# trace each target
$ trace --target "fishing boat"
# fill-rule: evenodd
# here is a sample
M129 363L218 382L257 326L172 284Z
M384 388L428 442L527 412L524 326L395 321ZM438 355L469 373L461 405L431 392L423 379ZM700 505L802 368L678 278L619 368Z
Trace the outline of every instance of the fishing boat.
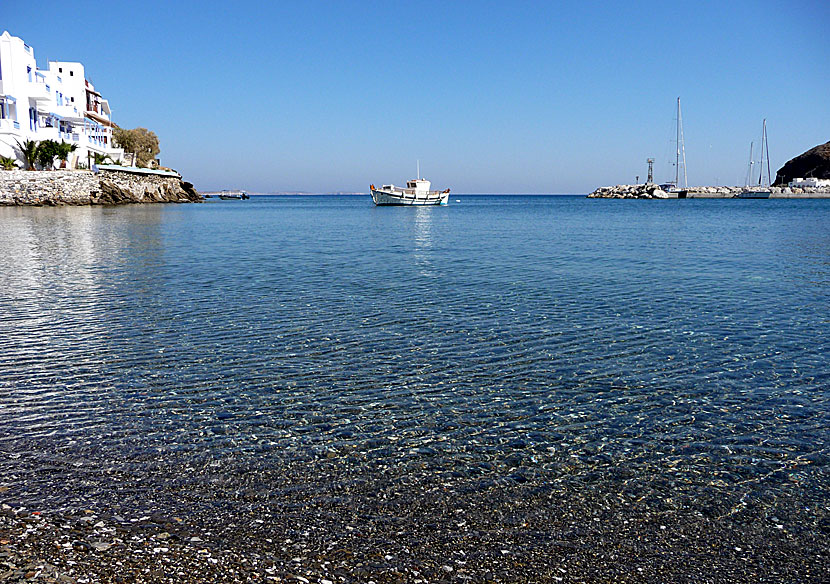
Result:
M397 206L412 205L416 206L435 205L447 205L450 189L448 188L442 191L430 190L431 182L420 177L420 169L418 164L417 174L418 178L407 181L405 188L389 184L377 188L374 184L370 185L372 199L375 205L382 206L392 205Z
M431 182L424 179L408 180L406 188L398 187L391 184L376 188L374 184L370 185L372 197L374 204L379 206L386 205L447 205L450 188L441 191L430 190Z
M768 145L766 126L766 119L763 120L761 143L760 149L759 176L757 183L752 185L748 185L753 174L752 169L754 164L752 151L753 149L753 144L751 144L750 151L750 157L747 184L735 197L745 199L766 199L770 198L771 192L771 171L769 158ZM767 181L763 180L763 172L765 162L767 171Z
M244 191L223 191L217 195L222 200L246 200L250 198L248 194Z

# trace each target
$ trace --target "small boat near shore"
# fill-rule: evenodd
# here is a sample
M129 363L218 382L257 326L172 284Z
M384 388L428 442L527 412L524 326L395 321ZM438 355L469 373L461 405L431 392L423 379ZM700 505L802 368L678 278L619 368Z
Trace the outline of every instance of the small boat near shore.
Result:
M224 190L226 191L210 192L201 192L202 196L206 199L217 198L224 200L246 200L251 197L243 190Z
M771 190L767 189L759 188L752 189L747 189L743 190L734 196L735 198L748 199L766 199L770 198L771 194Z
M406 188L398 187L392 184L384 185L377 189L374 184L370 185L372 199L375 205L382 206L390 205L401 206L412 205L416 206L433 205L447 205L450 189L448 188L442 191L430 190L431 182L425 179L419 179L408 180Z
M218 193L218 197L222 200L246 200L250 198L248 194L244 191L223 191Z

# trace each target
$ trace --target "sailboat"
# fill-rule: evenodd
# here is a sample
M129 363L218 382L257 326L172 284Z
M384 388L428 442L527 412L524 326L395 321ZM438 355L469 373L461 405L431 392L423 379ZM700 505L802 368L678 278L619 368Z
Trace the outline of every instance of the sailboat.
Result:
M685 147L683 131L680 98L678 96L677 101L676 134L676 138L675 143L676 147L675 174L674 181L669 181L660 187L667 192L674 193L684 196L688 188L686 169ZM683 168L683 185L681 188L680 177L680 168L681 164Z
M747 184L743 190L736 195L737 198L756 199L766 199L770 198L771 190L770 186L771 182L771 171L769 158L768 145L766 126L766 119L763 120L761 143L760 148L759 176L757 183L752 185ZM755 162L752 159L752 146L751 144L749 169L748 174L753 175L752 168ZM766 181L763 180L764 168L766 162L767 177ZM749 183L749 179L745 182Z

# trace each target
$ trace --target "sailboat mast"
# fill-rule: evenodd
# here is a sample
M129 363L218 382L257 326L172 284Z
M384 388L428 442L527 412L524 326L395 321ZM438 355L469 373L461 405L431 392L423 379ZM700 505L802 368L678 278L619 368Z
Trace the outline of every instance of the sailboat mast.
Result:
M745 181L745 186L748 187L753 175L752 170L753 164L754 166L753 153L754 142L755 141L751 142L748 169Z
M680 107L679 98L678 99L678 116L680 132L681 156L682 156L683 172L684 179L683 186L684 190L688 188L688 184L686 167L685 150L685 141L683 133L682 118Z
M764 161L764 155L766 139L766 119L764 119L762 129L762 136L760 152L761 159L760 161L759 176L758 185L763 185L762 181Z
M676 162L675 166L676 170L675 183L675 187L678 188L680 187L679 178L679 170L680 148L680 96L677 99L677 108L676 131Z
M768 142L766 128L766 121L764 118L763 127L763 132L766 146L765 147L767 165L768 181L768 185L770 186L772 185L771 180L771 174L769 154L768 147Z
M686 170L685 147L682 123L682 115L680 101L680 97L677 97L677 104L676 129L676 146L675 177L674 184L677 189L681 188L680 175L680 166L683 165L683 188L688 188L688 183Z
M418 158L416 165L417 163L417 173L416 175L418 180L420 180L420 171L419 160Z

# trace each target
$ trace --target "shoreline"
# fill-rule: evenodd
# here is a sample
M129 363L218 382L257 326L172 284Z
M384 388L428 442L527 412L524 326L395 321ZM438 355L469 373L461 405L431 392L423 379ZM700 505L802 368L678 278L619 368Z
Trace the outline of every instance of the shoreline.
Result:
M100 167L98 172L77 170L29 171L20 170L0 171L0 206L115 205L141 203L179 203L200 202L204 199L189 182L183 181L178 173L115 166Z
M62 582L363 582L509 582L618 581L652 583L671 581L745 582L749 573L758 581L819 582L830 565L821 531L799 500L780 500L773 509L742 505L736 495L709 493L704 504L688 507L665 492L659 499L633 497L624 489L557 481L553 484L491 487L471 491L465 500L450 498L426 484L414 484L415 498L388 485L377 496L351 494L348 501L297 484L281 494L282 504L261 505L248 501L226 502L226 510L208 508L198 499L169 506L159 499L145 501L141 508L115 507L80 496L71 507L27 509L14 504L0 503L0 580L18 581L39 576Z

